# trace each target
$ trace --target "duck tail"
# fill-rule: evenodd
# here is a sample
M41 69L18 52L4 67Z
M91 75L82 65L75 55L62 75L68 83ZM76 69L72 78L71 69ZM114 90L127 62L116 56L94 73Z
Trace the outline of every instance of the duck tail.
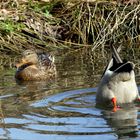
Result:
M110 47L111 48L112 54L112 58L109 62L104 71L102 76L100 77L102 78L106 72L106 71L112 67L114 63L123 63L123 62L118 53L119 53L121 49L121 45L120 47L118 47L117 51L116 49L113 45L112 43Z
M114 58L117 63L122 63L123 62L118 53L119 51L120 53L121 47L118 47L117 51L116 49L112 44L111 46L112 54L113 60Z

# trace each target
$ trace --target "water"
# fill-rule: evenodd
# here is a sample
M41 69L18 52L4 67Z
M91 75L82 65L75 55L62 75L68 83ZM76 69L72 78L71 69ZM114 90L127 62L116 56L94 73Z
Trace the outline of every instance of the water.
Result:
M131 139L136 140L140 139L140 109L139 104L132 104L124 106L123 109L113 112L108 109L101 109L96 107L95 99L97 87L101 74L106 63L105 58L100 52L95 58L89 51L80 51L70 52L65 54L60 52L56 56L57 60L56 61L58 71L58 75L56 79L51 81L40 82L36 82L16 83L13 76L15 69L10 69L1 71L0 86L0 114L1 118L0 127L0 139L19 140L85 140L89 139L94 140L102 139L107 140L114 140L116 139L125 140ZM138 70L136 78L138 84L140 82ZM101 56L101 60L97 59Z

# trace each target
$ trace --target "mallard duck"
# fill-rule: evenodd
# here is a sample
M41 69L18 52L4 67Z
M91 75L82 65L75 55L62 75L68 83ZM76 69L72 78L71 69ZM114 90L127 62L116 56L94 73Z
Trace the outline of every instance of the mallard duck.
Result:
M17 68L15 75L15 78L18 80L22 81L37 80L44 80L54 77L56 74L56 68L54 63L54 59L50 54L44 53L37 53L33 50L27 50L23 52L23 54L22 58L19 63L16 64L16 68Z
M116 110L118 105L126 103L130 103L136 100L137 99L139 99L139 95L138 90L135 79L134 67L134 63L124 60L123 62L119 55L116 49L112 46L112 53L113 51L112 59L106 68L106 70L105 70L100 83L97 90L96 99L97 104L102 104L107 105L112 104L114 109L113 108L114 112Z

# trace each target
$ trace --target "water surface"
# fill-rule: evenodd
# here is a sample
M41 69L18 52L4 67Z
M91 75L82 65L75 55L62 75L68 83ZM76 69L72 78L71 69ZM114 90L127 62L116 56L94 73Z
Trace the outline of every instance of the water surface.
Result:
M57 78L51 81L38 82L34 82L16 83L14 77L14 73L15 69L1 70L0 87L0 114L1 118L0 127L0 139L23 140L85 140L89 139L93 140L100 139L108 140L121 139L132 139L136 140L140 139L140 130L139 132L140 124L140 108L139 104L133 104L124 106L123 109L113 113L110 109L101 109L96 107L95 99L97 87L99 81L104 68L107 62L106 59L106 54L99 53L95 57L95 54L87 50L83 50L81 51L75 51L64 53L62 52L56 53L56 62L58 73ZM136 76L136 80L139 86L140 81L139 76L139 72L137 69Z

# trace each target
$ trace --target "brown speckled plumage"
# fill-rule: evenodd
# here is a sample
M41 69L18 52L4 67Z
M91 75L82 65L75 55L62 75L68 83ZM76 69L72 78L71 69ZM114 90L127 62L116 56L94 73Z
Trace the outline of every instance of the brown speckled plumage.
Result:
M35 51L31 50L26 50L23 54L21 61L17 64L16 65L17 68L15 76L16 79L19 80L27 81L32 80L45 80L55 77L56 73L56 69L53 58L51 55L44 53L36 53Z

